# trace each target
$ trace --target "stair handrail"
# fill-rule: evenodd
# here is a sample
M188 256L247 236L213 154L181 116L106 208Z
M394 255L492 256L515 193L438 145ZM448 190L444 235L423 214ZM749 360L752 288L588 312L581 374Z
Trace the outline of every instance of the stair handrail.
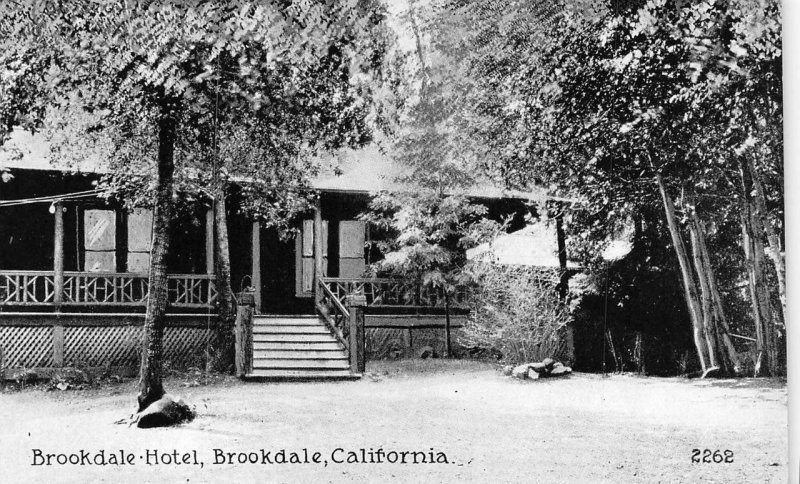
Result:
M316 304L317 312L321 315L324 322L335 338L349 351L349 329L350 313L344 304L333 292L324 277L318 277L318 289L321 295Z

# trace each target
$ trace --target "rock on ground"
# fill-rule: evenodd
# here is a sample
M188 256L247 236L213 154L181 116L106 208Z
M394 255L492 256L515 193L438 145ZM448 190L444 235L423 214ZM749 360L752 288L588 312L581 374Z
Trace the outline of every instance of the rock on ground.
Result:
M511 376L515 378L524 379L528 377L529 364L523 364L516 367L512 370Z
M167 394L160 399L154 402L137 415L135 421L138 428L146 428L170 426L193 420L195 416L195 412L181 399Z

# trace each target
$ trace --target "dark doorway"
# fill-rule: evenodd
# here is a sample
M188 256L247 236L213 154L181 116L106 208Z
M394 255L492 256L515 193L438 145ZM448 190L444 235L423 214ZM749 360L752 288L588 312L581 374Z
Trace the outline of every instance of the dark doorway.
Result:
M314 314L313 298L304 297L300 298L296 297L295 270L295 239L282 240L277 230L268 228L261 230L261 269L262 291L262 314Z

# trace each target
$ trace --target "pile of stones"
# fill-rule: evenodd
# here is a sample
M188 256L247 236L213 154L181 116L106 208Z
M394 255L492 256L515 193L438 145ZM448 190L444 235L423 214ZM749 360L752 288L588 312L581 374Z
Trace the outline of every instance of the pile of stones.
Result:
M572 369L551 358L546 358L540 362L535 362L519 365L515 367L508 365L503 368L503 375L510 376L520 379L534 379L566 376L572 373Z

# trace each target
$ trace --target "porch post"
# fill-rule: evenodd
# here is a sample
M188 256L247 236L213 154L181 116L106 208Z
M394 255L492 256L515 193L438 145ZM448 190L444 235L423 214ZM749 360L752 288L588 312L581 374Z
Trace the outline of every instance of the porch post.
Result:
M54 215L54 264L54 287L53 302L58 306L62 303L63 299L64 277L64 233L63 210L63 204L57 201L54 205L55 210Z
M314 208L313 231L314 276L313 281L313 288L315 304L321 302L322 295L318 289L319 279L323 274L323 238L321 199L321 193L316 200Z
M239 300L234 328L235 344L235 359L236 377L243 378L253 371L253 344L252 329L254 302L252 293L248 291L243 291L238 294Z
M364 373L365 369L365 326L364 309L366 306L366 296L362 294L351 294L346 297L346 302L350 316L349 325L349 335L348 340L350 368L352 372Z
M206 213L205 230L205 243L206 265L206 274L215 274L214 265L214 218L213 207L207 209Z
M64 208L62 202L55 202L54 207L54 258L53 301L56 307L56 310L60 310L60 306L63 301L64 275L64 229L63 218ZM53 365L56 367L63 367L64 363L64 326L60 324L55 324L52 329L53 347Z
M260 313L262 308L262 293L261 270L261 247L260 238L261 226L260 221L254 221L252 225L252 255L251 282L254 289L254 305L256 313Z

